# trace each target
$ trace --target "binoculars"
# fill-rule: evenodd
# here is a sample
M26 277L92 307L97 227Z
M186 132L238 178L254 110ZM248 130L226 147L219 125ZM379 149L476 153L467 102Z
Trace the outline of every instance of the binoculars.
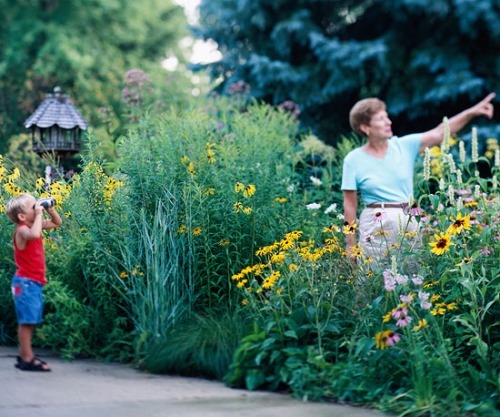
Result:
M55 206L55 199L51 197L46 197L48 198L43 198L38 200L37 203L38 201L43 208L44 206L44 209L47 209L51 207ZM34 204L33 209L35 206Z

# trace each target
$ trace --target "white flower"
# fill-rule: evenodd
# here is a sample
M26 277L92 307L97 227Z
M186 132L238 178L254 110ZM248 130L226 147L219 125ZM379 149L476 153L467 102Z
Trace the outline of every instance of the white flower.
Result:
M337 204L335 203L331 204L324 212L326 214L327 214L331 212L335 212L337 207Z
M295 188L294 184L291 185L287 187L287 192L291 193L294 192L294 188Z
M427 301L421 301L420 305L422 309L427 310L428 310L432 307L432 303L431 303Z
M340 214L337 215L337 218L340 220L344 220L344 215L340 213Z
M309 210L317 210L321 208L321 204L317 203L311 203L307 205L306 204L306 208Z
M424 280L423 277L416 275L414 275L414 277L412 279L413 284L416 285L420 285L422 284Z
M408 276L400 274L396 274L395 278L397 283L397 284L402 285L406 285L408 281Z
M310 176L310 178L309 178L313 184L318 186L322 185L322 181L318 178L314 176Z

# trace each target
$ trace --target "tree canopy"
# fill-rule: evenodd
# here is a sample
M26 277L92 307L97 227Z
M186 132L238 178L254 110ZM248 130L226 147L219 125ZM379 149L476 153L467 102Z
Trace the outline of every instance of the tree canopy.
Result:
M113 112L118 105L123 77L126 71L137 68L147 71L153 64L158 68L161 59L166 56L167 48L175 49L179 39L188 32L182 9L168 0L148 0L137 2L122 0L18 0L14 2L7 0L0 0L2 19L0 23L0 145L3 149L12 135L23 131L22 123L40 102L46 93L50 93L56 85L61 86L65 93L69 93L77 106L85 106L83 113L88 117L97 119L98 110L104 107Z
M200 7L200 26L194 30L198 36L216 41L223 56L222 60L208 65L212 77L222 79L217 89L224 94L234 82L243 81L250 85L250 94L254 97L276 105L290 99L300 106L303 126L312 128L326 141L333 142L340 134L348 131L348 112L356 100L369 96L378 96L387 102L389 110L399 130L431 128L445 116L450 116L476 101L490 91L500 92L500 4L495 0L274 0L202 0Z

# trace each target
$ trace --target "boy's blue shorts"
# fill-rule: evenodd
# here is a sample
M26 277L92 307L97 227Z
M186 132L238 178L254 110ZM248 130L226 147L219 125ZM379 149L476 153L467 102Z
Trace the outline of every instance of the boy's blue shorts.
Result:
M14 276L12 280L11 286L18 324L38 324L42 322L43 310L44 303L43 296L43 286L39 283L30 279Z

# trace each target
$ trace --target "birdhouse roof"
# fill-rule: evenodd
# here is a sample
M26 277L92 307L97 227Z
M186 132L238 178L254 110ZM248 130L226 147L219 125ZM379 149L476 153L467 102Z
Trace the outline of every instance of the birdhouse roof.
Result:
M70 99L67 95L60 93L60 89L55 88L54 94L47 94L46 97L31 116L26 120L24 124L27 129L33 126L41 128L47 128L55 125L65 129L72 129L78 126L81 130L87 130L87 123L80 113L73 105Z

